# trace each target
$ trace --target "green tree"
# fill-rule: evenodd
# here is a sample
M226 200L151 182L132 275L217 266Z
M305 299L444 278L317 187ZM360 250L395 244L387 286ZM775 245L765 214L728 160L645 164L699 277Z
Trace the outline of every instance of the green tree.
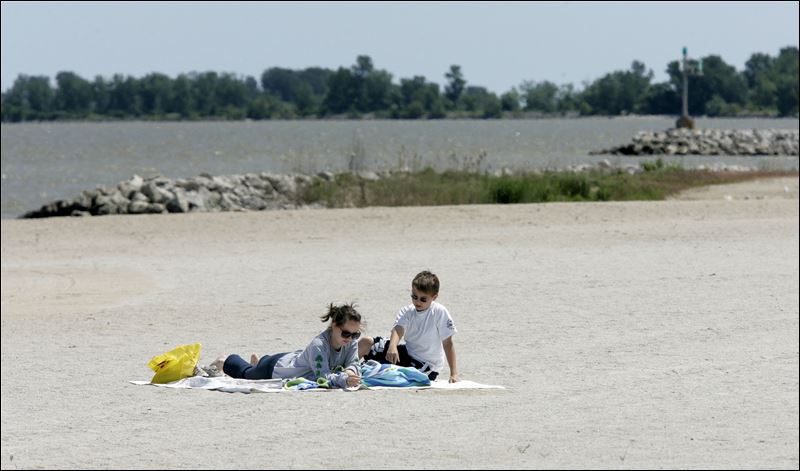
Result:
M501 100L501 109L504 111L516 112L520 110L520 97L519 93L514 86L511 90L501 95L500 102Z
M169 107L170 112L176 113L183 118L188 118L194 115L192 96L192 83L189 77L185 74L179 74L171 84L172 88L170 95L172 98L172 102Z
M763 110L773 110L777 111L776 105L777 97L777 88L775 84L776 77L774 72L775 66L775 59L767 54L759 53L754 53L745 64L745 68L743 74L749 88L748 95L748 102L750 107Z
M459 100L464 90L467 83L463 76L460 65L451 65L449 71L445 75L447 82L444 93L452 108L457 108Z
M779 113L784 116L797 114L798 67L798 49L794 47L788 47L780 50L778 56L774 57L761 53L754 53L747 62L743 74L749 88L748 101L751 107L761 110L766 110Z
M703 75L695 77L696 81L694 93L704 103L710 100L714 95L718 95L728 103L742 105L746 104L747 96L747 85L745 79L738 73L734 67L725 63L720 56L714 55L703 58Z
M333 70L316 67L310 67L299 72L299 75L302 81L309 84L315 96L321 99L327 94L328 88L328 81L333 73Z
M139 116L141 113L141 99L137 94L138 85L135 79L129 76L125 77L120 74L115 74L112 78L110 85L110 92L108 109L111 116L121 118L127 116Z
M361 108L365 111L371 112L385 110L391 105L393 93L392 75L384 70L375 70L369 74L364 83L362 94L363 104Z
M3 94L3 120L22 121L30 119L49 119L53 110L54 94L47 77L43 76L33 76L19 75L8 92Z
M625 113L640 112L645 102L653 75L652 71L648 71L643 63L634 60L629 71L616 71L605 75L588 86L581 95L581 99L589 105L595 114L614 115Z
M556 98L557 107L558 111L563 113L568 112L573 112L579 110L579 94L576 92L573 84L560 85Z
M197 74L193 72L190 76L192 81L192 101L195 105L198 115L204 117L214 117L219 115L217 94L217 89L218 73L211 71Z
M223 73L218 76L215 88L215 95L217 99L218 106L222 107L229 110L234 109L242 109L246 106L248 91L244 80L239 79L235 74L229 73Z
M151 73L139 80L138 87L138 94L141 100L141 112L147 116L162 116L173 101L172 94L172 80L167 76L160 73Z
M286 102L294 104L301 115L306 116L318 113L321 104L328 90L327 82L332 74L328 69L310 68L300 71L281 68L271 68L263 73L261 80L263 90L277 97Z
M495 101L499 107L500 102L496 95L484 87L476 86L468 86L464 91L461 100L465 110L471 112L477 117L484 117L486 110L491 108L491 112L494 113L495 107Z
M771 74L775 64L775 59L767 54L759 53L753 53L745 64L744 75L750 88L755 87L758 79L760 77Z
M261 80L262 89L266 92L275 96L284 101L291 102L295 100L297 96L297 88L301 81L295 75L294 71L285 68L273 67L262 73Z
M643 112L649 114L662 114L679 115L681 112L681 97L672 85L668 82L663 82L652 85L644 99Z
M55 100L57 108L74 117L83 117L87 116L90 110L92 102L92 86L88 81L71 72L61 71L56 76L56 80L57 88L55 94Z
M353 100L350 105L359 112L372 112L386 109L390 104L390 100L392 88L392 75L383 70L376 70L372 60L369 56L361 55L356 58L356 63L351 69L351 87L353 96Z
M55 95L51 87L49 78L45 76L33 76L19 75L12 87L9 91L4 101L7 104L17 108L18 120L36 119L34 120L50 119L54 110Z
M774 81L774 79L767 74L763 74L758 76L749 91L749 101L756 109L767 109L765 110L777 109L778 89Z
M481 117L484 119L494 119L502 117L502 106L500 100L495 93L490 93L485 99L482 105L483 112Z
M364 55L359 55L356 59L356 64L351 67L351 76L354 99L350 104L352 109L356 110L361 113L370 111L369 100L367 93L367 82L369 78L374 70L374 66L371 57Z
M315 114L318 112L318 101L311 86L306 82L300 82L294 91L294 105L296 106L298 113L302 116L307 116Z
M256 98L260 93L258 82L255 78L251 76L247 76L244 80L244 92L245 100L248 102Z
M525 81L519 86L522 93L522 97L525 104L524 110L529 111L540 111L546 113L553 113L557 108L557 96L559 89L557 85L548 81L538 83L531 81Z
M92 89L92 112L98 115L103 116L107 115L109 111L110 99L110 85L103 77L98 75L92 83L91 87Z
M718 55L710 55L702 59L703 65L703 75L689 74L688 79L689 94L688 99L689 113L693 115L703 115L707 114L706 104L716 95L726 103L741 106L746 104L748 92L746 78L737 72L733 66L727 64ZM668 66L668 72L671 82L676 90L682 90L682 74L678 61L673 61Z
M800 88L800 75L798 65L798 60L799 56L797 47L788 47L781 49L775 63L775 72L776 98L778 111L783 116L790 116L798 114L798 88Z
M411 119L420 118L427 114L431 117L439 117L444 111L438 84L426 82L425 78L421 76L415 76L410 79L401 79L400 83L398 99L399 99L400 117Z
M348 111L357 99L357 92L352 72L348 68L341 67L329 78L328 87L328 92L323 101L323 110L324 114L340 114Z

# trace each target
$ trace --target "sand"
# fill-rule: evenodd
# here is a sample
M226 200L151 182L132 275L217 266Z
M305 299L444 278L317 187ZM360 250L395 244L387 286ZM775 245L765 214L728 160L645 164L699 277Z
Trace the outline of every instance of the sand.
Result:
M798 468L798 185L795 179L736 185L662 202L391 208L2 220L2 468L634 468ZM182 343L202 342L202 364L223 353L262 354L301 348L325 326L318 320L329 302L357 301L369 334L387 334L398 308L407 303L412 276L429 268L441 277L440 302L450 309L460 333L454 338L462 378L507 386L506 390L434 391L377 391L243 395L195 390L175 390L128 384L153 376L146 364L151 357Z

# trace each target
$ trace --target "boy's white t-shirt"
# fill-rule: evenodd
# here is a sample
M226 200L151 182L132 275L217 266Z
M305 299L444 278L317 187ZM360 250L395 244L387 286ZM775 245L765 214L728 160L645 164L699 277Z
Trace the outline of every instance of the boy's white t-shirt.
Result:
M428 363L433 371L439 372L443 370L445 362L444 350L441 342L458 332L447 309L442 305L434 301L427 310L418 312L412 303L400 310L393 326L401 326L404 330L404 339L408 353L417 360Z

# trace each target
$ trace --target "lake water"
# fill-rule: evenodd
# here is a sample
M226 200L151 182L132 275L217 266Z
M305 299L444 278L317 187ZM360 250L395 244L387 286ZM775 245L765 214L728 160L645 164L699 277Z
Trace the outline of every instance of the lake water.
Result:
M588 156L588 152L628 143L639 130L661 131L674 126L674 117L622 117L616 118L543 119L539 120L325 121L191 122L30 123L2 125L2 218L12 217L55 200L76 197L82 190L103 185L110 187L137 174L144 177L159 174L172 178L189 177L204 173L220 175L254 172L297 172L311 174L326 170L337 172L353 167L374 170L403 168L418 169L430 165L437 169L477 167L481 170L558 168L607 159L614 164L638 163L653 157ZM684 156L664 160L681 162L685 167L723 163L766 169L798 169L798 157ZM696 119L697 127L719 129L799 129L799 119Z

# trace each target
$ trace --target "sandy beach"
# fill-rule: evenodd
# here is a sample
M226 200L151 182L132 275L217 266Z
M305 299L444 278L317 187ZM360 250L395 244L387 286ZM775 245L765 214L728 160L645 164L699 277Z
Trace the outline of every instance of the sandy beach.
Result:
M789 178L697 190L670 201L648 202L352 209L2 220L2 469L29 468L631 468L798 469L798 178ZM439 274L442 284L439 301L449 308L460 334L454 338L462 378L508 387L504 390L331 392L325 393L241 394L135 386L128 381L151 379L148 359L180 344L202 342L202 364L223 353L264 354L301 348L325 327L319 320L329 302L357 301L369 335L387 334L399 308L408 302L411 277L424 268Z

